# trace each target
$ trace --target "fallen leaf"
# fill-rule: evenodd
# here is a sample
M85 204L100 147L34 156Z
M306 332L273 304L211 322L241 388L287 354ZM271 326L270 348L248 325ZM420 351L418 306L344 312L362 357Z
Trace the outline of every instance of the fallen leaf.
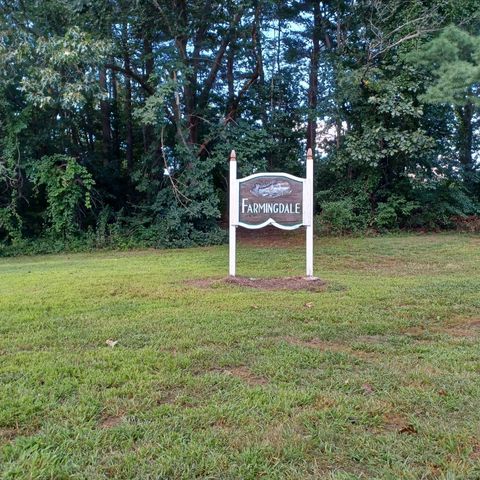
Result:
M105 343L110 347L112 348L116 346L115 345L119 342L117 341L115 341L111 339L107 339Z
M417 432L416 428L413 425L409 424L404 427L400 429L399 428L399 433L406 434L416 434Z

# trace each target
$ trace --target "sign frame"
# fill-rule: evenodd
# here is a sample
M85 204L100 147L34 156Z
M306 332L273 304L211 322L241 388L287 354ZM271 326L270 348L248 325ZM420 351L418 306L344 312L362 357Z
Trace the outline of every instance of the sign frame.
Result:
M237 162L235 150L232 150L230 157L229 188L229 275L234 277L236 274L236 228L240 226L249 229L259 229L268 225L272 225L283 230L293 230L303 226L306 226L306 277L313 280L313 161L312 150L309 148L307 152L306 169L306 178L301 178L287 173L279 172L264 172L253 174L243 178L237 179ZM302 185L302 219L300 223L292 225L287 225L277 222L274 218L270 217L263 222L252 224L240 221L240 184L259 178L269 178L267 177L283 178L297 182Z
M287 230L293 230L307 224L308 222L308 213L304 207L308 202L305 195L308 195L306 186L307 182L306 178L297 177L286 173L275 173L262 172L245 177L237 180L239 187L238 205L239 213L238 221L235 225L250 229L258 229L270 225L272 225L280 229ZM284 178L302 184L302 219L301 222L293 225L286 225L278 222L271 217L262 223L258 224L253 224L240 221L241 198L240 193L241 184L257 179L274 178Z

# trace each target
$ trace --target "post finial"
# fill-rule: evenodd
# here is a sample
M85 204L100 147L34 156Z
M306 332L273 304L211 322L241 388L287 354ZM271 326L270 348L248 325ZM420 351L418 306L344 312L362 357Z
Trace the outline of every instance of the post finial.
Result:
M232 150L230 156L230 161L236 161L236 154L235 150Z
M313 153L311 148L308 148L307 153L307 160L313 160Z

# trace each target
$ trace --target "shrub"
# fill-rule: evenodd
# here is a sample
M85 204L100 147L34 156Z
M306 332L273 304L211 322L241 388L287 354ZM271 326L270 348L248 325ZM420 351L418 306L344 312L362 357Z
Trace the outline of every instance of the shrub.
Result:
M362 209L356 206L352 198L346 198L344 199L322 203L322 210L319 216L317 216L316 223L317 230L321 233L334 234L342 234L363 231L368 227L369 219Z
M382 202L378 203L375 215L375 226L381 230L393 229L398 228L404 225L406 220L411 214L414 211L419 208L419 203L407 200L403 197L395 194L389 197L386 202Z
M461 183L447 180L432 186L419 189L416 192L416 197L418 201L419 207L407 221L407 227L435 229L442 228L455 228L454 218L463 218L473 215L478 215L480 211L479 205L472 200Z
M40 187L44 188L47 200L46 216L49 223L49 231L56 235L60 235L64 238L71 236L79 231L79 213L83 207L91 209L90 195L94 182L92 176L84 166L78 163L76 159L70 156L58 155L45 156L36 164L32 179L38 191Z

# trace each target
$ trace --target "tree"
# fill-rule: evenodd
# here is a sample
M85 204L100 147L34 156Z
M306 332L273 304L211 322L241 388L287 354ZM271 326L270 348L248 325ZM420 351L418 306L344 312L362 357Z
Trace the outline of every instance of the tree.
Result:
M141 0L129 3L116 0L35 1L0 0L0 133L0 239L5 242L48 235L81 236L90 231L102 231L102 238L126 236L149 245L187 245L222 241L221 218L226 212L228 150L236 148L242 176L264 168L303 175L305 148L315 146L319 211L335 212L340 206L356 228L389 228L417 225L446 225L451 215L475 213L478 190L476 154L479 145L475 133L478 116L478 25L476 0L429 2L391 0L282 2L278 0L206 0ZM73 197L51 195L64 182L71 187ZM65 179L72 168L75 172L73 184ZM49 174L57 187L47 182Z
M443 30L440 34L414 52L409 57L411 61L427 70L431 80L422 98L427 103L453 106L457 125L457 139L458 157L467 183L471 184L474 180L477 166L473 156L474 146L474 123L480 107L480 36L473 35L455 26L451 25Z

